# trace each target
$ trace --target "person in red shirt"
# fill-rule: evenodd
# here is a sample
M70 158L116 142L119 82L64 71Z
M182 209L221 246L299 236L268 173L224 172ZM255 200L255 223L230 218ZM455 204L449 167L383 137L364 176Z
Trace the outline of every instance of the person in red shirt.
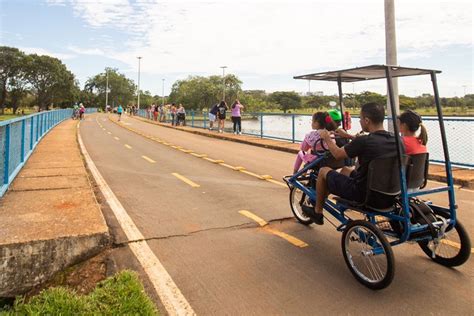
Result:
M405 148L405 153L408 155L414 155L428 152L426 146L428 139L427 131L425 127L422 123L422 120L420 115L414 111L410 110L405 110L398 118L400 130ZM418 136L415 135L419 129L420 132Z

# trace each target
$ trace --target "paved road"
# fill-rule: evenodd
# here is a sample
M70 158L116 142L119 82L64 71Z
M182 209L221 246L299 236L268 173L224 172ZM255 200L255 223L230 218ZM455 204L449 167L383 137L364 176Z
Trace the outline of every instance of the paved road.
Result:
M214 139L156 126L137 120L125 117L122 126L110 121L106 115L88 116L81 126L81 135L92 159L139 229L148 240L148 244L163 264L193 308L199 314L359 314L473 314L473 286L474 268L472 259L462 267L450 269L434 264L415 244L395 246L396 268L395 279L389 288L376 292L366 289L355 280L345 265L340 246L341 235L328 223L321 227L299 225L291 216L288 201L288 188L226 167L157 142L124 128L128 128L200 154L207 154L208 158L224 160L229 166L241 166L258 175L270 175L275 179L280 179L292 169L294 155L252 146ZM458 190L459 216L473 237L474 230L472 191ZM270 223L270 229L262 228L252 219L240 214L244 209ZM433 195L432 200L445 205L443 194ZM287 240L274 233L281 232L288 234ZM299 242L307 243L307 247L299 247Z

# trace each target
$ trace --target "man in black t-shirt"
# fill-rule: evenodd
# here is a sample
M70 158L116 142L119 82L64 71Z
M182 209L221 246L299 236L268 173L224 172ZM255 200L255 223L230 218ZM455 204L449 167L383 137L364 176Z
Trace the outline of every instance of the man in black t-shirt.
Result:
M316 189L317 193L317 199L315 209L315 213L311 212L306 213L316 224L323 225L323 207L326 199L329 194L334 194L348 200L360 202L364 200L366 193L368 166L371 161L376 158L391 153L396 153L396 141L394 136L390 133L384 130L383 124L385 113L383 106L375 103L369 103L362 106L360 116L360 123L364 132L368 132L370 135L358 136L352 142L340 148L333 143L330 138L330 134L325 130L320 132L321 137L328 144L328 148L331 153L337 160L358 157L359 167L355 170L344 169L341 173L327 167L321 168L318 174Z

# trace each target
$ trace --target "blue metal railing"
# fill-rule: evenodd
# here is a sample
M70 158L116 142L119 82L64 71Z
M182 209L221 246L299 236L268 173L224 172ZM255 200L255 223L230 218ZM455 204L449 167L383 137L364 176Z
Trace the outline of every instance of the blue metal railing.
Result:
M4 195L9 186L26 162L41 139L56 125L72 116L72 109L63 109L43 112L42 112L4 121L0 121L0 198ZM85 113L93 113L98 110L94 108L88 108Z
M242 134L257 136L261 138L267 138L299 143L303 141L305 135L311 128L311 115L298 114L264 113L246 113L242 114ZM444 122L449 143L451 162L452 165L461 167L474 168L474 144L471 139L474 139L474 118L448 118L444 117ZM444 163L444 158L438 119L434 117L427 116L422 118L424 124L427 129L429 138L428 147L430 154L430 161L434 163ZM208 111L188 111L186 122L188 126L198 128L208 128ZM357 116L354 116L352 122L352 129L353 133L361 131ZM138 115L145 118L153 119L145 109L139 111ZM229 118L225 125L225 130L231 132L233 127ZM166 122L171 122L171 117L168 112ZM385 124L387 128L387 120Z

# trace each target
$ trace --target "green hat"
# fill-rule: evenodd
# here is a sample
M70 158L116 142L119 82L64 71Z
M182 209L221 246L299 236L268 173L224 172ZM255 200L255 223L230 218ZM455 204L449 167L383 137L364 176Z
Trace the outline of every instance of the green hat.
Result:
M334 121L342 121L342 116L340 111L336 109L331 109L333 110L329 110L328 113Z

